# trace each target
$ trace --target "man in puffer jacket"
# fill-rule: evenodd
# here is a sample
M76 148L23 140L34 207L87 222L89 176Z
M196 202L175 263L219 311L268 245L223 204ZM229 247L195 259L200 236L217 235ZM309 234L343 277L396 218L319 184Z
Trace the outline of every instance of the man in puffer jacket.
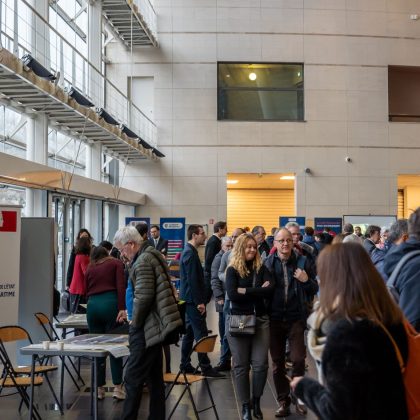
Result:
M134 293L132 323L129 332L129 340L130 354L125 376L126 396L123 412L122 419L127 420L136 420L141 402L143 384L148 382L150 395L149 418L160 420L165 420L165 399L162 366L162 343L167 335L183 324L171 287L165 262L160 252L153 248L147 241L143 241L136 227L126 226L117 231L114 238L114 243L124 257L131 261L129 276L133 284Z

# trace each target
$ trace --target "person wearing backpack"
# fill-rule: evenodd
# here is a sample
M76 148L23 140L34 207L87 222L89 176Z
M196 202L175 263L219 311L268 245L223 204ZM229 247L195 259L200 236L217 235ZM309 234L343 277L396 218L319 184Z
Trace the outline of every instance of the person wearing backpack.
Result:
M406 259L396 275L393 286L399 295L399 305L407 319L416 330L420 333L420 206L410 216L408 220L408 232L409 238L402 244L391 248L385 256L383 268L385 274L390 278L400 261L407 255Z
M304 334L306 327L306 320L309 314L309 304L318 290L318 285L309 260L304 256L300 255L294 250L292 234L288 229L282 228L277 233L274 240L276 251L267 258L264 263L275 280L275 286L269 306L270 326L270 352L273 364L273 377L279 409L275 413L276 417L283 417L290 414L290 407L292 400L290 393L290 388L285 369L286 341L289 341L290 358L292 362L292 376L304 376L306 351L304 340ZM306 408L302 402L294 399L293 401L296 405L296 412L302 415L306 414Z
M343 420L407 420L408 414L404 381L395 346L397 346L403 365L408 361L408 343L403 314L391 297L383 281L363 247L357 243L350 242L331 245L320 254L317 267L320 284L320 305L319 309L328 325L327 338L322 354L322 369L323 385L309 377L294 377L291 383L294 394L305 402L308 407L322 420L338 419Z

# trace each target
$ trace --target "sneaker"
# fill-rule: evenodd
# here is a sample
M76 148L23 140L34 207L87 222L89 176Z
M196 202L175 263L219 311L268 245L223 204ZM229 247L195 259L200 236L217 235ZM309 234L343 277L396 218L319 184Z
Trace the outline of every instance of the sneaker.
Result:
M202 375L206 377L213 378L225 378L225 375L224 375L220 373L215 369L214 368L210 368L205 371L203 371Z
M306 415L307 413L307 409L305 405L302 400L298 399L297 399L295 403L296 407L296 413L300 415Z
M97 396L98 400L103 400L105 398L105 394L106 392L104 387L98 387L97 392Z
M194 374L199 375L201 372L197 369L195 368L190 364L184 368L180 367L180 369L181 371L186 373L187 374Z
M279 401L279 407L276 411L275 413L275 417L285 417L290 415L291 414L290 409L290 400L282 400L284 401Z
M220 363L216 366L214 368L217 372L221 372L230 371L231 369L231 363L229 362L222 362L224 363Z
M125 400L126 396L125 391L122 385L121 384L119 385L115 385L114 387L113 398L119 400Z

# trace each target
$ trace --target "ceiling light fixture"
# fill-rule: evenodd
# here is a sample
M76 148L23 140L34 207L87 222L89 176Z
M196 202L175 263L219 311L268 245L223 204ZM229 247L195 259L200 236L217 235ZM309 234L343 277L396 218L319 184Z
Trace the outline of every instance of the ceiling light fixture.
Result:
M250 77L248 78L252 81L255 81L257 79L257 75L253 72L251 72L248 77Z
M286 176L282 176L281 175L280 180L294 180L295 178L295 176L293 175L284 175Z
M226 183L231 185L236 184L240 181L236 180L226 180Z

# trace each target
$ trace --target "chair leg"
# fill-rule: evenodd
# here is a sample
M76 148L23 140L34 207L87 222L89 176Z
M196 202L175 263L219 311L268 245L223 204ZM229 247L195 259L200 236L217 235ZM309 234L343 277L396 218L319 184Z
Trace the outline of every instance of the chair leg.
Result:
M182 399L187 390L187 384L186 386L185 384L184 389L177 401L170 414L167 420L170 420L175 411ZM169 394L168 395L169 397Z
M180 370L172 383L171 382L170 388L165 397L165 401L169 396L169 395L176 384L179 377L181 373L181 372Z
M26 387L16 387L16 388L21 396L22 400L22 402L24 402L28 410L30 410L30 398L27 392ZM34 405L33 407L33 411L32 418L34 418L36 420L42 420L37 408Z
M64 366L64 367L78 391L80 391L80 388L76 380L73 376L70 370L65 362L65 356L60 356L61 362Z
M217 420L219 420L219 418L215 403L213 398L209 384L207 378L205 378L204 381L206 385L207 390L212 404L212 407L213 409Z
M63 409L55 392L51 384L47 374L45 372L44 376L54 398L56 403L58 406L61 414L64 415L64 413Z
M199 420L199 415L193 396L191 390L190 384L188 384L187 387L186 387L189 394L190 399L192 404L195 415L197 420Z
M77 378L81 381L83 386L85 385L85 383L83 379L80 374L80 358L78 358L78 370L76 367L73 361L70 356L67 356L68 359L72 367L77 375Z

